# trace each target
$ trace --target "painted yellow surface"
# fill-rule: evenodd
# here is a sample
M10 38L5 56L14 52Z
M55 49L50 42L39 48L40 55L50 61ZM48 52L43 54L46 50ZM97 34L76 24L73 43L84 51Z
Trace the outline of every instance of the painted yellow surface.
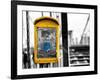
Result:
M41 17L37 19L36 19L34 23L34 62L37 63L55 63L59 61L58 59L60 50L58 49L60 48L59 43L59 36L60 38L59 34L60 36L59 31L59 26L60 28L58 21L56 19L49 17ZM39 58L37 57L38 51L38 28L52 28L56 29L56 57L54 58Z

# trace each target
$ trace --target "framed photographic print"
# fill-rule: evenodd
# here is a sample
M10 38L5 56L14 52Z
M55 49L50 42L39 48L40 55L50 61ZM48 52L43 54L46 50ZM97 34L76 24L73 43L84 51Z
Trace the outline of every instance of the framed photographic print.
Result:
M14 79L32 78L49 77L65 76L80 75L97 74L97 7L96 5L74 4L54 3L43 2L23 1L11 1L11 78Z

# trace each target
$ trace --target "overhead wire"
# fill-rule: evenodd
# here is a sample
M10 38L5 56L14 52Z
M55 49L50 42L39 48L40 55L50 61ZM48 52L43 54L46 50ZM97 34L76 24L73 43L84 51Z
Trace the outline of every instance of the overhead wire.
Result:
M86 22L84 29L82 33L80 43L82 42L83 36L85 31L86 31L88 23L89 23L90 17L90 13L89 15Z

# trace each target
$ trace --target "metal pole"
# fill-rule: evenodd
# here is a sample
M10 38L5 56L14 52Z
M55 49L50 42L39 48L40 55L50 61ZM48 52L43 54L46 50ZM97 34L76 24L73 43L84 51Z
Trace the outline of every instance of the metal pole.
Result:
M64 66L69 66L69 61L68 57L69 59L68 54L68 22L67 13L61 13L61 17L62 21L61 24L62 22L62 36L63 50L63 66L66 67Z
M28 15L28 11L26 11L26 21L27 27L26 25L27 29L27 58L28 64L28 68L31 68L30 62L31 64L30 59L30 44L29 31L29 20Z

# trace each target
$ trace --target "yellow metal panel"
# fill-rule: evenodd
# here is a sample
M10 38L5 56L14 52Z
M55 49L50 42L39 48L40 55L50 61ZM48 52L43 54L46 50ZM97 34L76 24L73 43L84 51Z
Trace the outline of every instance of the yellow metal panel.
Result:
M38 22L40 22L44 20L48 20L54 22L59 25L59 23L55 18L44 16L46 17L41 17L36 19L34 23L35 26Z
M50 62L54 63L58 62L59 54L60 51L59 50L60 45L59 44L59 36L60 38L59 33L59 24L58 24L55 22L54 21L55 20L56 19L50 18L54 20L53 21L52 20L47 19L48 20L42 20L37 22L34 27L34 62L37 63L52 63ZM56 30L56 57L54 58L37 58L37 54L39 53L37 53L38 47L38 30L37 32L38 28L55 28ZM40 19L42 19L41 17ZM38 20L39 20L39 19L38 18Z
M50 27L52 28L53 27L58 27L58 23L57 25L55 22L47 20L45 20L38 22L36 25L36 26L41 27L47 27L45 28Z

